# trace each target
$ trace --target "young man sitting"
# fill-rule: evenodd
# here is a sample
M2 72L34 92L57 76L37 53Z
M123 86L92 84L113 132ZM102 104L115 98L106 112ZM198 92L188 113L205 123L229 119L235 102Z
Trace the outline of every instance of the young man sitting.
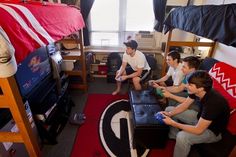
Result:
M172 77L174 87L175 86L179 86L181 83L183 79L184 75L181 69L182 68L182 64L180 62L180 55L178 51L174 50L170 52L167 55L166 61L169 66L169 68L167 74L163 77L157 80L151 80L149 81L149 85L153 86L155 82L155 84L159 84L161 86L166 86L165 81L168 80L169 77Z
M180 103L184 102L188 95L187 90L186 92L187 79L191 74L197 70L200 64L200 60L196 57L194 56L190 56L185 58L182 60L182 69L181 69L184 75L184 78L179 86L170 86L166 87L160 86L159 85L154 83L153 87L154 86L156 88L160 88L162 91L165 98L168 98L169 101L168 105L171 106L175 106ZM198 110L198 107L196 106L192 106L194 109Z
M176 139L176 143L174 151L174 157L187 157L189 152L192 145L202 143L211 143L219 141L221 138L221 134L226 128L229 119L230 111L226 99L212 88L213 81L207 72L203 71L194 71L187 80L188 81L187 88L189 96L185 101L176 107L170 106L165 109L165 111L161 112L164 117L163 121L167 124L171 126L169 134L169 138ZM199 101L200 107L200 111L188 110L189 106L194 100Z
M141 86L140 82L141 80L146 78L149 74L151 69L147 61L145 56L142 52L137 50L138 45L136 41L134 40L129 40L128 42L124 42L124 43L126 46L126 51L123 55L122 65L121 66L119 70L117 71L115 79L117 80L117 86L116 90L111 94L114 95L115 95L119 93L121 89L121 82L127 79L132 79L134 86L135 90L141 90ZM126 66L129 64L131 66Z

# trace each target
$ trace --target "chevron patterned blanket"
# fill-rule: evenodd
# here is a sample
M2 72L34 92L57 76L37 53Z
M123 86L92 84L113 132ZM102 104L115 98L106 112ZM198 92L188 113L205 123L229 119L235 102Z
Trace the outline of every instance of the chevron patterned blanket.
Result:
M223 62L218 62L214 64L214 66L210 69L209 74L212 76L213 80L213 87L225 97L228 101L229 105L231 109L231 114L228 126L228 130L234 135L236 135L236 78L236 68Z

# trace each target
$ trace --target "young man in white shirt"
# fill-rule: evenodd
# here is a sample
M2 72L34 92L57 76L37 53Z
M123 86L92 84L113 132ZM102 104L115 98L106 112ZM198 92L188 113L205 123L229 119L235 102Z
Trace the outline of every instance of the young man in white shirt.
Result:
M135 90L141 90L141 86L140 81L148 76L150 72L150 68L151 69L147 61L145 56L141 51L137 50L138 45L136 41L134 40L129 40L128 42L124 42L124 43L126 46L126 51L123 55L122 65L121 66L119 70L117 71L115 79L117 80L117 86L116 90L111 94L114 95L115 95L119 93L121 89L121 82L128 79L132 79L134 86ZM128 63L130 66L131 67L128 66L127 68Z
M180 103L184 102L188 95L186 88L187 83L187 79L191 74L197 70L200 64L200 60L197 57L193 56L188 56L190 57L185 57L182 61L182 69L181 69L184 75L184 78L179 86L171 86L165 87L161 86L157 86L157 88L161 88L163 93L164 97L169 98L169 106L175 106ZM195 108L192 108L197 110L198 107L197 106L192 106ZM173 100L175 101L172 101Z
M153 86L156 84L158 84L162 86L166 86L165 83L166 79L167 81L169 77L172 77L174 87L175 86L179 86L181 83L184 77L184 75L181 69L182 69L182 64L180 62L180 55L178 51L174 50L170 52L167 55L166 61L169 66L169 68L167 74L163 77L157 80L151 80L150 79L149 84Z

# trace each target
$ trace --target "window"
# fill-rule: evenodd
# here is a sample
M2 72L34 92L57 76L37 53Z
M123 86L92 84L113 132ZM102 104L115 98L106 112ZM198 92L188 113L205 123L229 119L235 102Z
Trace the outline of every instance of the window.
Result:
M154 24L153 1L151 0L95 0L92 8L90 14L91 30L90 36L92 46L121 46L126 39L129 35L133 36L135 32L142 30L143 31L153 31Z

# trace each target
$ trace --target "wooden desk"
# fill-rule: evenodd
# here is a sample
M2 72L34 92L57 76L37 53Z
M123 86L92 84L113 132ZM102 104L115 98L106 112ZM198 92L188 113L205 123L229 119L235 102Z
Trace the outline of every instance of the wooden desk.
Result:
M94 53L94 59L99 62L98 63L94 63L90 65L90 75L93 77L106 77L106 73L105 75L102 71L102 73L99 72L99 67L106 65L108 55L113 52L121 53L119 54L122 55L124 53L125 49L121 47L112 47L114 48L106 47L96 48L90 47L86 47L84 50L84 52L90 52ZM163 53L160 48L158 49L139 49L139 48L137 49L145 54L153 55L157 60L157 64L160 65L160 58L159 56Z
M125 49L121 47L110 47L112 48L108 47L95 48L91 47L87 47L83 50L86 52L102 53L108 53L117 52L124 53ZM157 54L161 54L162 52L160 48L154 49L144 49L140 48L140 50L138 47L138 50L144 53Z

